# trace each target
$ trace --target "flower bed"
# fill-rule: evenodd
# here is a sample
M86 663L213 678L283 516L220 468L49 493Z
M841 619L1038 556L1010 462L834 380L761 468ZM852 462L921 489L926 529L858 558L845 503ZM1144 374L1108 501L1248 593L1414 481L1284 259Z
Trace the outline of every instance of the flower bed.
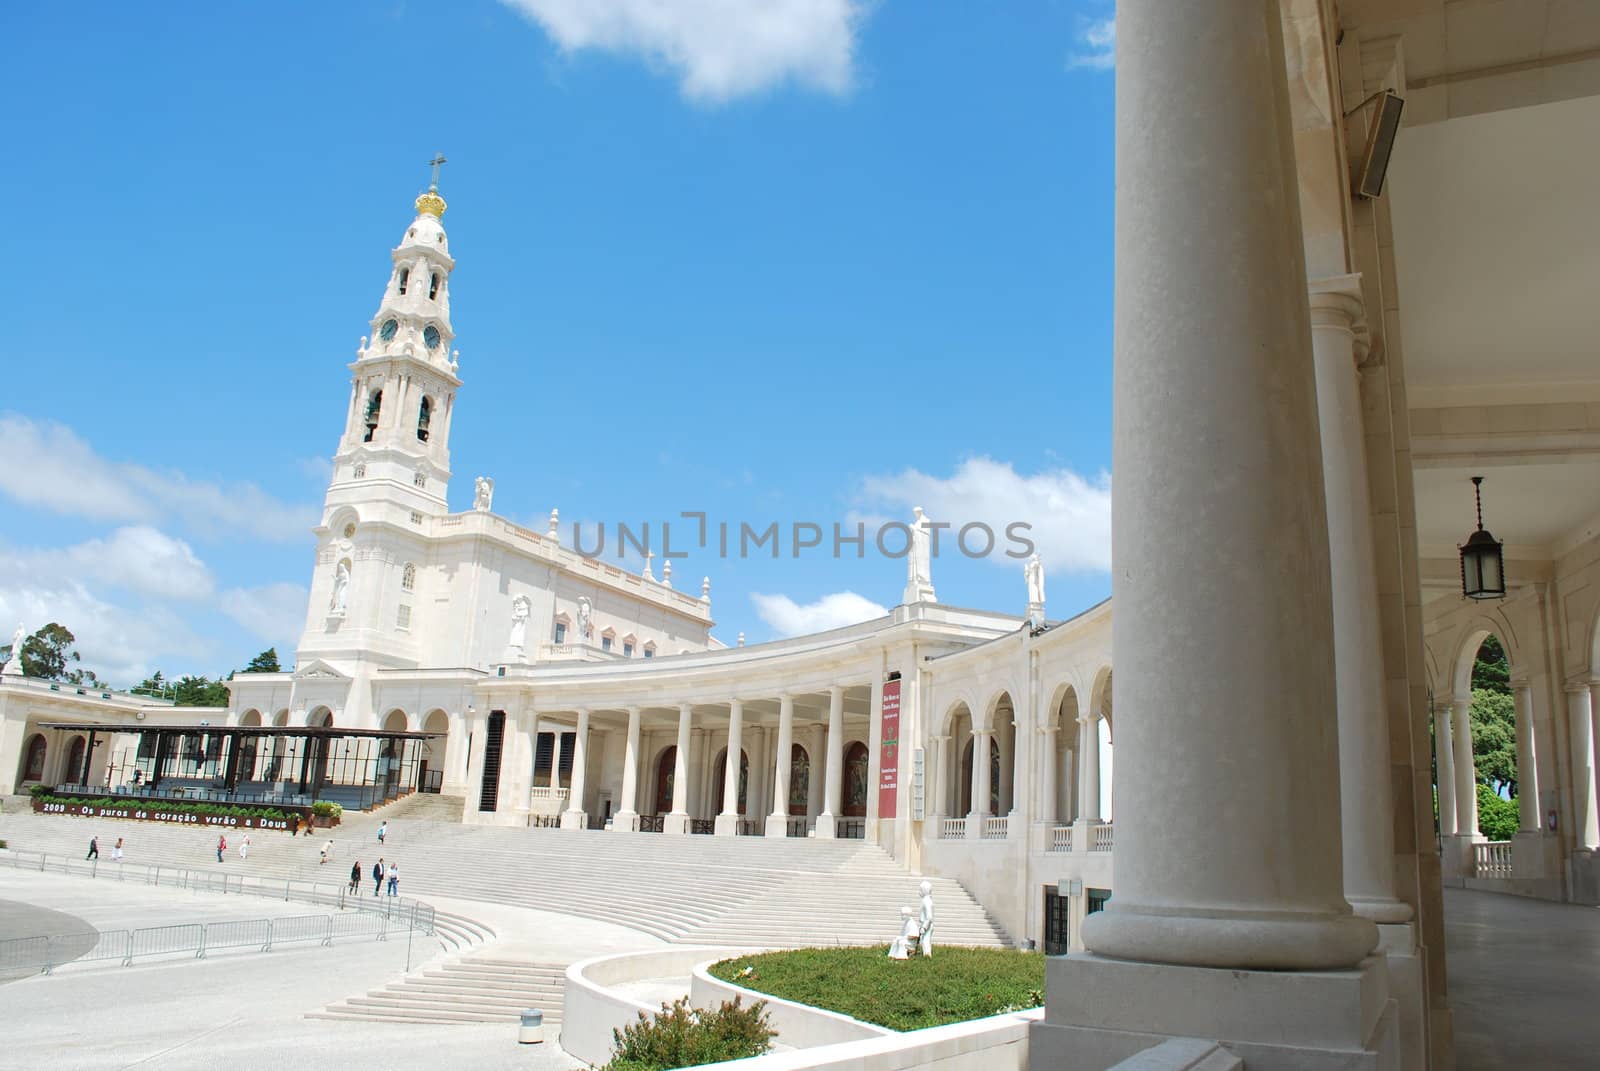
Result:
M282 809L254 806L152 799L131 800L111 798L58 797L44 793L34 793L32 803L34 812L150 821L207 826L288 830L295 819L307 815L301 808Z
M1045 959L1041 954L986 948L938 947L932 957L898 961L887 958L887 945L865 947L811 948L740 957L713 964L709 971L714 977L755 991L847 1015L861 1021L903 1031L945 1025L1043 1005Z

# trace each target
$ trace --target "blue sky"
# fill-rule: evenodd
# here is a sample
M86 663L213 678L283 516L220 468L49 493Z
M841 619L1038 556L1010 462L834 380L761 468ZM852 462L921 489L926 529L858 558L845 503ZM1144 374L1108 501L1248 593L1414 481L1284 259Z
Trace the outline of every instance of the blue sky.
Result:
M0 402L0 623L60 621L78 633L85 663L120 686L150 671L224 673L269 644L292 651L303 619L315 523L348 396L348 371L435 151L443 151L462 389L452 432L452 509L469 508L473 475L496 478L495 511L540 528L552 505L568 520L657 522L689 509L757 525L905 516L919 503L938 521L1031 522L1047 567L1050 616L1068 616L1108 594L1112 143L1109 0L1021 0L977 6L955 0L680 0L462 0L456 3L6 5L0 31L12 47L0 76L11 102L0 191L7 205L9 349ZM719 637L759 640L840 622L900 599L903 561L786 554L781 558L675 562L677 587L710 575ZM1020 612L1025 594L1019 562L941 554L932 569L940 601Z

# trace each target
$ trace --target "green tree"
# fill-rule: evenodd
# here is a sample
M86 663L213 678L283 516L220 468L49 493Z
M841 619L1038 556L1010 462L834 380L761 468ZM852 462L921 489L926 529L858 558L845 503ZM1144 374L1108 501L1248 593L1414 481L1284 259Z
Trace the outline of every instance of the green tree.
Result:
M1510 695L1485 688L1474 688L1469 718L1471 727L1476 779L1482 785L1492 786L1496 793L1503 792L1514 798L1517 791L1517 766L1514 701Z
M75 635L65 627L53 621L25 639L22 646L21 656L23 673L30 677L98 686L100 682L93 672L77 668L69 671L69 667L79 662L81 657L74 648ZM0 649L0 661L9 662L14 655L9 644Z
M205 707L226 707L229 700L229 692L224 682L214 681L204 676L186 675L177 681L174 690L174 702L180 706Z
M245 668L243 672L250 673L272 673L281 672L279 660L274 646L254 657Z
M129 690L131 694L143 695L155 698L163 698L170 689L170 684L163 676L162 672L158 669L151 675L145 678L142 682Z
M1479 783L1476 787L1478 808L1478 829L1487 839L1501 841L1510 840L1519 829L1518 805L1513 801L1501 798L1488 785Z
M1502 646L1495 635L1489 634L1481 644L1477 654L1472 674L1471 685L1474 690L1483 689L1509 696L1511 692L1508 659Z

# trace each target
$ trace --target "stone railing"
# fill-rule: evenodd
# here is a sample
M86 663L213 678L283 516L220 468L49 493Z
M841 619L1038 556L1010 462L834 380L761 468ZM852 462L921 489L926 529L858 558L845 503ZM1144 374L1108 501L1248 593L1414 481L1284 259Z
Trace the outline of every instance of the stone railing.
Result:
M980 838L987 840L1002 840L1008 838L1009 820L1008 816L986 816L983 820L980 832Z
M966 818L946 818L941 820L939 833L940 839L963 839L966 835Z
M1512 846L1510 841L1492 841L1474 844L1474 876L1478 878L1508 878L1512 876Z
M1073 826L1054 826L1050 831L1048 852L1071 852L1073 848Z
M1089 847L1090 852L1109 852L1113 850L1113 827L1110 823L1091 827L1091 835Z
M569 794L569 788L555 788L548 786L534 786L531 791L531 799L538 800L546 800L565 801Z

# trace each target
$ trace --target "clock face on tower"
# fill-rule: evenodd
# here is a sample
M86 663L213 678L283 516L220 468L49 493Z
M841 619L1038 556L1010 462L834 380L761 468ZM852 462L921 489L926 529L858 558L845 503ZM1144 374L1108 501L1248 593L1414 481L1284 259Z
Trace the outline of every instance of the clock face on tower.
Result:
M434 325L430 325L425 328L423 335L424 342L427 349L431 351L437 349L440 343L441 337L439 330Z
M396 320L392 318L385 321L380 328L380 338L384 341L393 341L398 329L398 324Z

